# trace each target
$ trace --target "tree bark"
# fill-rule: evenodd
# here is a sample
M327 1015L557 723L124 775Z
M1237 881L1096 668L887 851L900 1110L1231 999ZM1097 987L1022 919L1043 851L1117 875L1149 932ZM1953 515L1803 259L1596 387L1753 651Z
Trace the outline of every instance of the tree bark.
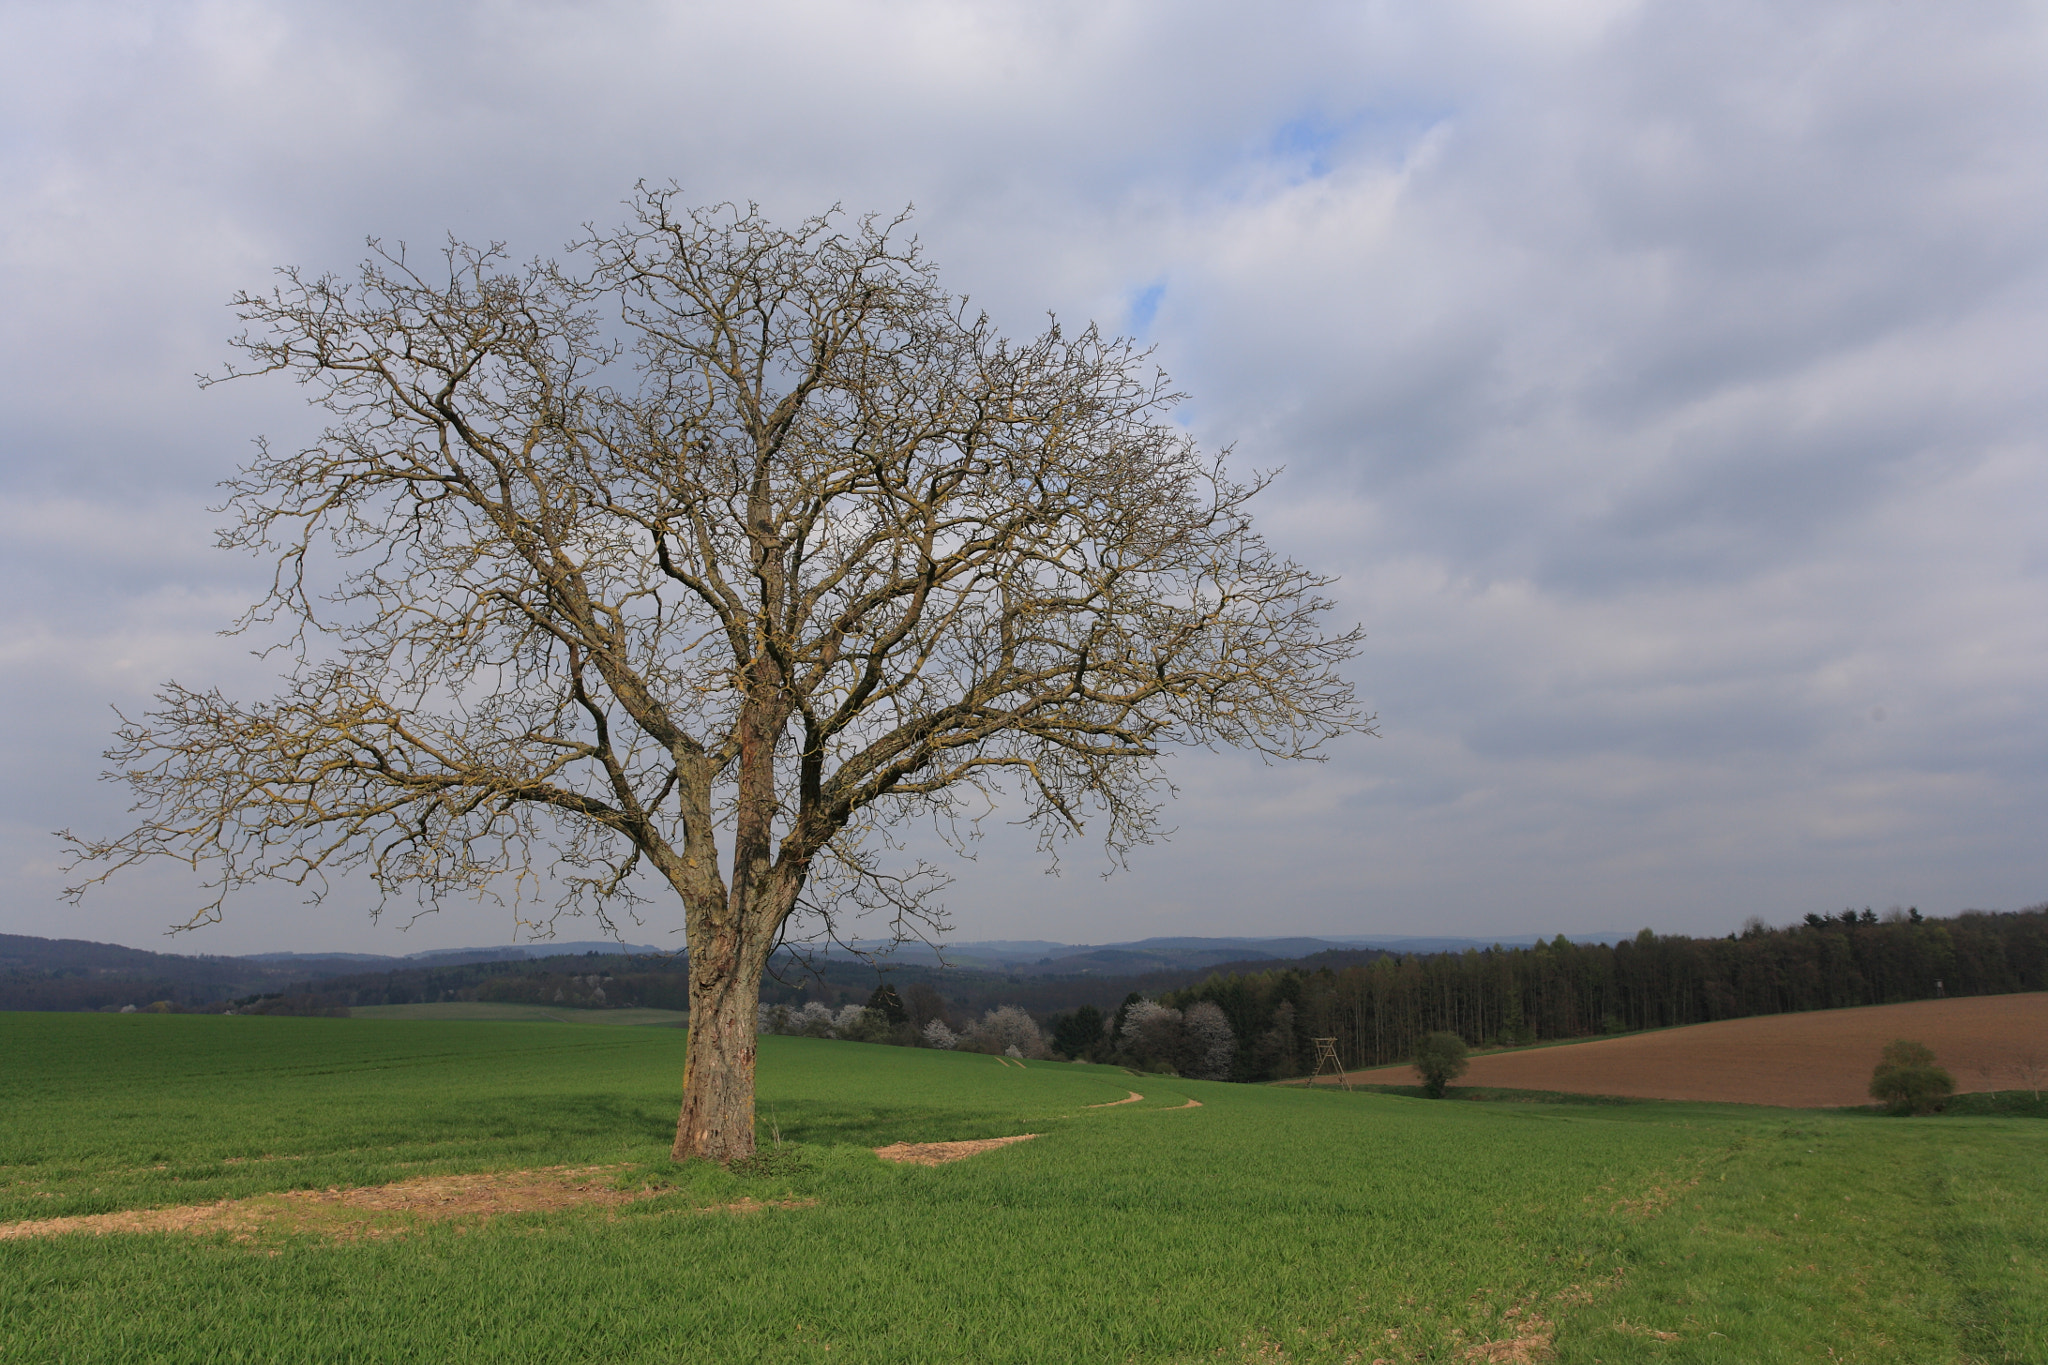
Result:
M757 1049L757 1010L765 961L729 940L692 948L690 968L690 1008L681 1112L672 1157L678 1162L697 1156L726 1165L754 1154L754 1083Z

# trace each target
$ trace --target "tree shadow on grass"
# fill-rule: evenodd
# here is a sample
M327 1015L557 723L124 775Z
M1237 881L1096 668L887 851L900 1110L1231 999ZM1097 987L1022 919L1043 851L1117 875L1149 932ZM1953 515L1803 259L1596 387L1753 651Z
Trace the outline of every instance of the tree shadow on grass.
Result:
M2048 1119L2048 1092L2003 1091L1999 1092L1962 1092L1945 1097L1936 1112L1917 1117L2000 1117ZM1900 1116L1889 1106L1874 1104L1848 1107L1835 1111L1843 1115L1891 1118Z
M1014 1135L1029 1117L964 1108L938 1108L928 1105L867 1106L858 1108L822 1101L764 1101L757 1107L757 1117L778 1126L785 1141L799 1141L810 1145L875 1147L901 1141L961 1141Z

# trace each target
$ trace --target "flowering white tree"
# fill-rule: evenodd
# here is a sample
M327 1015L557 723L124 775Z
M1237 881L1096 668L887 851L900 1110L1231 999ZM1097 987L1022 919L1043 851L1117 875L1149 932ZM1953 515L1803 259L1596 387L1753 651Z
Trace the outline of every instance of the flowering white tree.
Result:
M959 1039L951 1029L943 1020L935 1018L927 1022L923 1032L923 1036L928 1046L942 1050L952 1050L958 1047Z
M835 1016L831 1008L820 1001L807 1001L803 1008L792 1017L793 1031L807 1036L822 1037L832 1036Z
M1178 1070L1186 1060L1186 1038L1182 1012L1150 999L1142 999L1132 1004L1127 1010L1116 1040L1118 1050L1143 1066Z
M1229 1080L1236 1047L1236 1038L1225 1014L1215 1003L1204 1001L1193 1005L1185 1011L1184 1022L1191 1062L1186 1074L1198 1079Z
M1007 1005L988 1011L969 1031L969 1045L978 1051L1001 1054L1013 1047L1021 1057L1042 1058L1051 1054L1041 1031L1028 1013L1019 1006Z

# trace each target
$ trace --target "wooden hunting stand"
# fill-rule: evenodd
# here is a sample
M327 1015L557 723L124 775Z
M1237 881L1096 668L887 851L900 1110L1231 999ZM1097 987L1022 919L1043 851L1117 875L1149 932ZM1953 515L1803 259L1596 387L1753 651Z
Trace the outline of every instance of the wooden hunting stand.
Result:
M1340 1084L1347 1091L1351 1090L1349 1084L1337 1055L1335 1038L1312 1038L1317 1050L1315 1070L1310 1079L1312 1086L1323 1073L1326 1063Z

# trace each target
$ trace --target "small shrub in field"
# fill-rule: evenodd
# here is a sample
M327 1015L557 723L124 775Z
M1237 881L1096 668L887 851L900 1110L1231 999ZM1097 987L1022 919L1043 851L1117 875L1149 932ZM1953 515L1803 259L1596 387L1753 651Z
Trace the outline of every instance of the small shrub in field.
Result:
M1938 1064L1932 1051L1923 1044L1903 1039L1886 1045L1872 1076L1869 1092L1872 1097L1888 1105L1894 1113L1933 1113L1955 1090L1951 1074Z
M1449 1082L1464 1074L1468 1068L1467 1047L1460 1035L1447 1032L1434 1032L1425 1036L1418 1044L1412 1061L1427 1093L1433 1098L1441 1098Z

